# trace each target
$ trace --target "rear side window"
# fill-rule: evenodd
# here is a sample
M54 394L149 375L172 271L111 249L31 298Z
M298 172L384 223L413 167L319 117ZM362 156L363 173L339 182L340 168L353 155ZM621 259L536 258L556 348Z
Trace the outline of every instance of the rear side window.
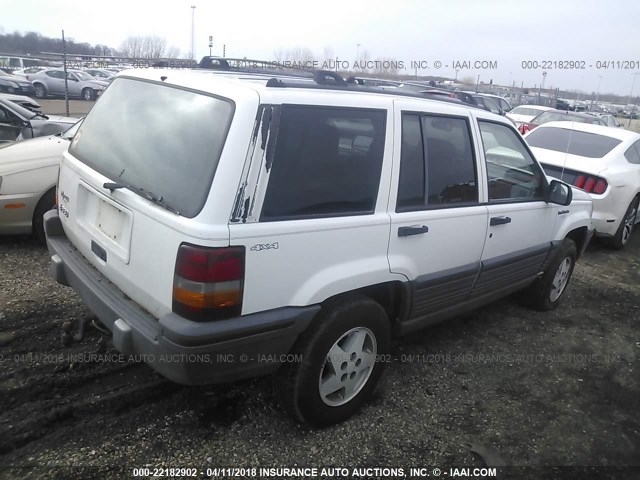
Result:
M475 163L468 123L466 119L405 113L402 119L402 138L400 171L396 211L400 212L452 206L459 206L477 203L478 197Z
M233 105L230 101L165 85L119 77L113 82L85 119L69 150L79 160L113 181L141 189L162 201L185 217L191 218L197 215L206 201L233 114Z
M640 165L640 150L638 149L639 145L640 142L636 142L636 143L630 146L624 154L626 159L628 162L633 164Z
M546 128L536 128L527 135L526 140L531 147L541 148L589 158L602 158L614 148L621 143L621 140L602 135L568 129L555 127L550 127Z
M279 122L276 146L261 215L261 221L368 214L373 213L378 192L383 158L386 115L386 111L327 107L297 106L283 106Z

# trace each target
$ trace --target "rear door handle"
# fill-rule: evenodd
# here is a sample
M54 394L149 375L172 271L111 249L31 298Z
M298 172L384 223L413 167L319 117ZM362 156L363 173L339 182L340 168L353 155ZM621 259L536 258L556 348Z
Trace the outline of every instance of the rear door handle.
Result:
M511 218L507 216L500 216L498 217L492 217L490 220L490 226L494 226L499 225L511 223Z
M398 228L398 237L407 237L407 236L423 234L428 232L428 227L424 225L416 225L412 226L404 226Z

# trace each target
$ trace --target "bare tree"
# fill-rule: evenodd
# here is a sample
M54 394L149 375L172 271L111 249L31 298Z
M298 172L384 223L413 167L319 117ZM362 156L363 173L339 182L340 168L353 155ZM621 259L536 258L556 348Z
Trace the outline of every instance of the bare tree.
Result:
M305 62L313 62L315 59L315 55L309 48L305 47L296 47L294 48L284 49L280 48L274 51L274 59L279 62L283 62L284 61L300 63Z
M471 76L465 76L460 79L460 83L464 84L465 85L475 85L475 79Z
M153 36L130 36L125 39L122 44L120 49L123 56L134 58L142 58L151 59L164 58L170 51L174 54L176 53L176 49L172 46L167 52L166 41L164 38Z
M165 58L169 58L171 59L180 57L180 49L174 46L170 46L167 50L165 54Z

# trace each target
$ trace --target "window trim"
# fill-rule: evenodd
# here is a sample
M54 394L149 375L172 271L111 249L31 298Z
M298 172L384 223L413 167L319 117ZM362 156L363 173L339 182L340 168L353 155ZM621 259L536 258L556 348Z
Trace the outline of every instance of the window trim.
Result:
M267 172L261 172L266 163L254 166L260 169L261 173L266 173L255 187L263 192L255 192L256 197L260 197L260 209L255 215L258 223L267 223L285 221L312 220L327 218L355 217L375 214L378 203L385 161L385 152L389 127L388 116L388 108L358 107L338 105L325 105L296 103L266 104L261 103L258 109L259 113L263 107L279 108L278 122L270 125L268 137L275 139L271 161ZM374 202L371 209L351 212L310 214L298 215L282 215L265 217L264 212L274 159L281 126L282 116L286 109L291 108L308 108L324 110L331 110L382 113L382 123L384 127L382 138L380 171L374 196ZM255 167L251 165L250 170Z
M461 208L477 206L483 204L480 198L480 185L478 165L478 160L476 153L471 117L463 115L437 113L425 112L425 111L401 110L400 115L401 123L403 115L416 115L420 118L420 122L422 142L422 152L423 162L425 169L425 180L426 178L426 161L424 145L424 134L422 118L427 116L434 117L464 120L466 122L468 131L475 178L476 182L476 202L462 202L447 204L430 205L425 205L421 208L415 206L405 207L399 207L398 202L398 197L400 190L400 170L402 166L402 122L399 127L400 137L400 154L398 172L398 177L395 200L395 213L404 213L437 210L441 210L447 208ZM422 194L426 193L426 185L425 190Z
M486 205L496 205L507 204L543 202L548 203L547 199L549 187L549 182L543 168L531 150L520 132L517 131L513 125L489 119L481 118L476 118L479 134L480 132L480 141L482 146L481 153L486 173L487 191L487 200ZM481 122L496 124L511 129L532 159L542 177L542 198L524 199L508 199L490 200L488 185L489 183L488 166L486 158L484 142L482 137Z

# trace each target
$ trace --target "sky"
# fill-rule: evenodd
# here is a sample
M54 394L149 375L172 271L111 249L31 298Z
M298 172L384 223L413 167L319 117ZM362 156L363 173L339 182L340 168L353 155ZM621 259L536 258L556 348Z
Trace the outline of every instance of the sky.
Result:
M540 86L544 78L544 88L630 95L633 86L634 97L640 93L640 2L629 0L527 0L324 0L318 3L295 0L248 1L238 0L175 0L168 2L141 0L114 0L99 3L82 0L56 0L45 3L41 0L0 0L0 33L34 31L47 36L60 36L61 29L75 41L119 47L126 37L134 35L153 35L165 38L168 45L178 47L185 58L189 56L191 44L192 11L194 15L195 59L209 54L209 35L213 36L213 55L222 55L222 45L226 43L226 57L274 60L279 49L309 48L321 59L327 51L342 61L353 62L366 51L371 60L385 58L403 62L407 74L415 72L410 62L417 61L429 68L418 70L418 74L466 78L506 85ZM484 62L493 62L498 68L488 68L489 64ZM457 74L453 62L459 62Z

